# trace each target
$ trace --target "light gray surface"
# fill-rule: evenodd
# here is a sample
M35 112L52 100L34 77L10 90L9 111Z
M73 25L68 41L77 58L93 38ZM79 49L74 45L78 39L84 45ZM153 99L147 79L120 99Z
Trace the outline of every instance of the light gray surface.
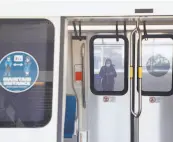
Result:
M77 137L76 136L72 136L74 137L69 139L68 137L68 139L66 138L65 137L64 142L77 142Z
M88 96L87 97L87 110L88 138L88 142L130 142L130 100L129 91L123 96L116 97L114 102L109 102L107 103L103 102L103 96L98 96L94 94L90 91L90 81L89 79L90 77L89 73L90 69L89 60L89 54L87 54L86 61L87 69L85 78L89 78L88 79L86 83L86 88ZM121 88L123 75L122 75L117 78L117 79L115 83L119 85L115 86ZM89 53L89 49L87 49L86 53Z
M63 87L63 77L64 73L63 68L64 70L64 63L63 65L64 61L63 57L64 55L64 40L65 24L65 18L63 17L61 17L61 26L60 24L61 29L60 42L60 62L59 69L60 67L59 74L59 92L58 96L59 94L58 101L58 121L57 125L58 123L57 128L57 142L62 142L63 140L62 136L64 131L62 130L63 126L61 125L64 125L62 118L63 114L63 90L64 92Z
M112 142L118 141L119 142L130 142L130 106L129 104L130 100L129 95L130 95L128 91L124 96L116 96L115 102L105 103L103 101L103 96L97 96L92 93L88 91L88 120L89 142L103 142L107 141ZM150 103L149 97L142 96L142 113L139 119L139 142L172 142L173 138L173 110L172 112L173 104L173 96L167 97L157 97L159 103ZM143 74L142 88L146 91L169 91L172 86L172 48L173 42L165 46L158 48L159 44L155 45L157 46L151 45L154 49L153 51L150 44L150 48L143 47L143 67L150 57L154 55L154 53L161 54L165 57L170 61L171 67L166 75L159 77L152 76L148 73L144 66ZM115 82L115 91L119 85L122 84L122 78L123 72L119 72ZM87 89L90 90L89 80L88 82ZM136 86L135 88L135 94L138 94ZM88 75L89 70L86 74Z

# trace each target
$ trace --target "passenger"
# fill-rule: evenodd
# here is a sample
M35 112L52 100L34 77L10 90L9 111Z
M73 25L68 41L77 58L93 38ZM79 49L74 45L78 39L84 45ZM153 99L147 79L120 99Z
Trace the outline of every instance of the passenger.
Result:
M102 66L101 70L100 71L99 75L102 79L102 87L103 91L114 91L114 79L117 75L117 74L113 65L111 59L106 59L105 64L105 66Z

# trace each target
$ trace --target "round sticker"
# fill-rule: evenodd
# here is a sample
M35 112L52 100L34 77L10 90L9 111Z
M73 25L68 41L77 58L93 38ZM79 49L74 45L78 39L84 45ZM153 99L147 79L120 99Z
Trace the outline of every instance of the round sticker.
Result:
M14 51L16 52L12 52L4 56L0 61L0 85L6 90L13 93L20 93L26 91L32 87L37 80L38 78L39 73L39 69L38 64L34 57L28 53L21 51Z
M158 77L164 76L169 71L170 67L170 63L168 59L159 54L158 54L154 56L153 56L148 59L146 67L148 72L153 76Z

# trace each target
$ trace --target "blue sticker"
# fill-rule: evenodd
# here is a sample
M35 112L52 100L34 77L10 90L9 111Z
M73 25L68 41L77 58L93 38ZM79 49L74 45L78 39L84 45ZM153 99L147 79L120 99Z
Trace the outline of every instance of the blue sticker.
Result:
M32 87L37 80L39 75L39 69L38 64L34 57L28 53L21 51L16 51L8 54L3 57L0 62L0 85L6 90L13 93L20 93L26 91Z

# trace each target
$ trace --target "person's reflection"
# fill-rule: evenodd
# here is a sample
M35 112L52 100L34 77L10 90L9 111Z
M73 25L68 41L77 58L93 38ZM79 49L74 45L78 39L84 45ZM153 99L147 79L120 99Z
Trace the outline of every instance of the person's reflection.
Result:
M117 75L117 74L113 65L111 59L106 59L105 64L105 66L102 66L101 70L100 71L99 75L102 79L102 87L103 91L114 91L114 79Z

